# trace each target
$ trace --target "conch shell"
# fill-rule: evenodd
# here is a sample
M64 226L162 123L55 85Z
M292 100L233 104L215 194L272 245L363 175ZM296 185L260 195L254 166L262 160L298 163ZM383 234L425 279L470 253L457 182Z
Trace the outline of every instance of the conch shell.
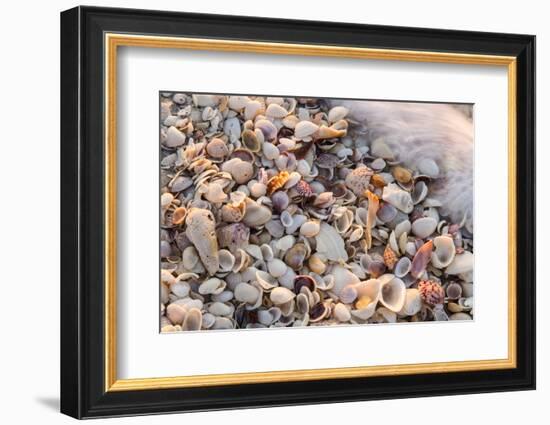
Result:
M219 265L218 244L215 231L215 223L213 215L209 210L198 208L191 208L188 213L185 221L186 225L186 229L185 233L187 237L195 247L203 264L210 275L214 274L218 271Z

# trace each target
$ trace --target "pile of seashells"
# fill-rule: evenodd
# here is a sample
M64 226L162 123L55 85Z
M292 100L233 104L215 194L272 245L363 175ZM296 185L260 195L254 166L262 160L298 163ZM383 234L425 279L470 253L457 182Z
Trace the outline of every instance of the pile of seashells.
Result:
M369 140L367 124L352 121L347 108L322 99L238 96L178 93L162 93L160 97L161 117L161 229L160 322L161 332L371 323L468 320L473 318L473 239L462 223L453 223L439 214L440 202L429 194L440 172L435 162L425 161L421 171L405 167L381 139Z

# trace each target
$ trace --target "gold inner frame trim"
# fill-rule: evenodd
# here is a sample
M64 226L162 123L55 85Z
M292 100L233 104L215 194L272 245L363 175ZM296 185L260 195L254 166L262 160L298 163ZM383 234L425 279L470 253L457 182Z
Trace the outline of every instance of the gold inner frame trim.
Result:
M242 384L385 376L491 370L515 368L517 364L516 349L516 254L516 83L516 57L486 55L334 46L188 38L106 33L104 41L105 53L105 233L105 370L104 378L105 391L127 391ZM508 78L508 283L508 357L503 359L390 365L244 373L238 373L171 377L164 378L118 379L116 369L117 356L116 293L116 152L117 50L122 47L135 47L160 48L254 53L333 57L378 60L395 60L407 62L424 62L502 66L507 68Z

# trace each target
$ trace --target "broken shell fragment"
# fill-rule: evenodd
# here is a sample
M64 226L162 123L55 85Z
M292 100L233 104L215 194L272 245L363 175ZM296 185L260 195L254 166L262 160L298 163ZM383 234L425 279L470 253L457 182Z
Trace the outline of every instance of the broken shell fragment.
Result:
M214 218L211 212L207 210L198 208L191 208L185 221L186 225L186 237L192 242L196 249L204 266L210 275L216 273L219 267L218 246L215 230L215 223Z

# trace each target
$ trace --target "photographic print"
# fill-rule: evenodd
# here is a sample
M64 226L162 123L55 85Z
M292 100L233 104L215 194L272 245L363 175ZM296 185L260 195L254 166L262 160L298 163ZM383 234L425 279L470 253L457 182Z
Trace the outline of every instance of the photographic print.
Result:
M473 272L474 248L473 225L473 105L403 101L358 100L315 97L211 94L187 92L160 92L160 330L164 332L418 322L473 319Z

